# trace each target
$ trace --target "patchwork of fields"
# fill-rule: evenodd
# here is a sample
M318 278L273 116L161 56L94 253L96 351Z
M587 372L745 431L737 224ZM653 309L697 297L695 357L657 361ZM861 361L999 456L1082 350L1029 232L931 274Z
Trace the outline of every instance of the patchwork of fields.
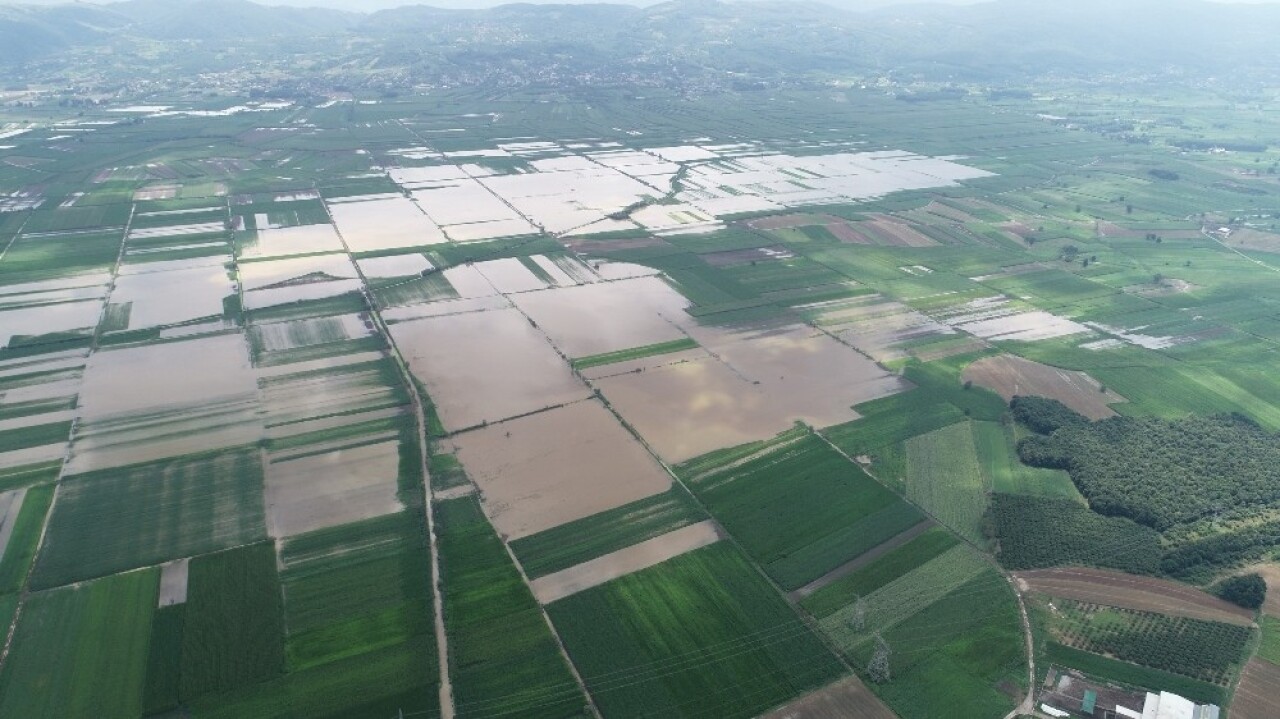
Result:
M1279 540L1270 514L1201 513L1174 530L1106 512L1069 465L1030 467L1021 458L1040 431L1007 404L1024 394L1055 399L1091 420L1235 413L1262 440L1280 428L1278 255L1269 228L1249 227L1235 250L1201 232L1233 199L1194 169L1199 159L1064 129L1022 112L993 113L969 102L901 103L870 93L781 91L723 102L607 95L590 104L444 91L434 97L273 108L215 119L228 133L193 144L170 139L193 119L158 115L141 124L86 125L84 148L52 154L46 127L13 139L46 159L41 171L0 163L0 179L29 190L0 213L0 615L8 629L0 663L0 716L127 717L828 717L851 705L872 718L1003 717L1023 703L1050 666L1239 707L1232 716L1270 717L1276 626L1175 579L1215 580L1273 560ZM1202 564L1179 576L1169 548L1183 541ZM1277 205L1275 184L1258 181L1257 212ZM1186 179L1155 183L1146 168L1168 165ZM1213 507L1217 496L1188 498L1185 507Z

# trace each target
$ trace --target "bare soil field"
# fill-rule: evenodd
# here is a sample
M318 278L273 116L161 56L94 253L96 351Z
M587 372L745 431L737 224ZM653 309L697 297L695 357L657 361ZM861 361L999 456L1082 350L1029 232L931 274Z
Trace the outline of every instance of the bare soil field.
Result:
M1177 279L1164 279L1158 284L1145 284L1128 286L1123 288L1124 292L1144 297L1168 297L1188 293L1200 289L1200 287L1185 280Z
M1101 236L1123 238L1145 238L1152 230L1141 228L1126 228L1110 222L1103 221L1097 224L1097 231ZM1154 233L1165 239L1195 239L1203 236L1198 230L1158 230Z
M1277 689L1280 685L1280 667L1255 657L1247 664L1240 683L1235 693L1230 709L1231 719L1273 719L1280 716L1280 693Z
M189 558L182 558L162 565L157 607L162 607L185 603L187 600L189 568Z
M1276 253L1280 251L1280 234L1270 233L1247 229L1234 231L1226 241L1227 245L1234 248Z
M589 400L459 434L453 438L466 471L482 492L483 505L497 530L509 539L520 538L666 491L672 482L669 475L598 401Z
M896 715L855 676L852 676L814 692L772 712L762 715L761 719L896 719Z
M1108 418L1117 414L1109 405L1127 400L1110 390L1103 391L1101 384L1085 373L1063 370L1008 354L979 360L965 369L963 375L964 379L997 392L1007 401L1018 395L1032 395L1056 399L1081 414L1095 420Z
M842 222L826 225L827 230L843 242L851 244L868 245L876 245L877 243L874 238L857 230L854 223Z
M555 351L547 339L516 309L456 315L447 315L391 325L391 334L405 355L414 374L425 383L446 427L454 431L516 416L586 398L590 393L587 387L573 375L568 364Z
M1033 591L1056 597L1122 608L1153 612L1174 616L1248 626L1254 621L1251 612L1192 587L1174 582L1130 575L1116 571L1082 568L1059 568L1016 573L1018 581Z
M11 536L20 511L25 499L26 488L0 493L0 559L4 559L4 554Z
M590 255L601 254L606 255L612 252L628 250L664 247L672 247L669 243L657 236L647 236L647 237L601 240L587 238L566 238L562 243L569 249L577 253Z
M271 536L281 538L392 513L403 508L396 496L399 459L398 442L393 441L330 452L268 464L265 477L265 497L268 529Z
M934 201L922 209L922 212L931 214L954 222L963 223L977 222L978 219L961 210L948 206L936 201Z
M535 596L541 604L546 605L573 594L656 565L690 551L712 544L722 538L717 526L712 520L706 520L639 543L567 569L534 580L529 584Z
M1266 564L1247 568L1246 572L1256 572L1263 576L1268 588L1266 600L1263 606L1263 611L1270 616L1280 618L1280 564Z
M701 258L710 265L714 267L729 267L758 262L791 258L795 255L786 248L780 245L772 246L715 252L702 254Z
M869 223L875 232L889 240L890 246L908 247L917 248L938 246L937 242L915 230L906 223L887 215L872 215L872 219Z
M827 214L795 213L775 216L758 219L747 222L748 227L759 230L776 230L818 225L828 225L844 222L840 218Z

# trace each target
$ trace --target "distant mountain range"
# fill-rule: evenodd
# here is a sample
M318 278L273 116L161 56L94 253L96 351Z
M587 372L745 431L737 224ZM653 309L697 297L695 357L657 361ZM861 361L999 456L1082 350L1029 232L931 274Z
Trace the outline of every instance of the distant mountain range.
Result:
M717 72L770 76L812 73L882 72L934 80L994 80L1050 73L1131 76L1157 72L1209 77L1219 73L1271 73L1280 66L1274 38L1280 37L1280 5L1228 5L1195 0L1002 0L962 6L930 4L888 7L856 12L814 2L721 2L717 0L677 0L643 8L631 5L509 5L483 10L452 10L415 5L365 14L255 4L246 0L131 0L108 5L0 6L0 63L12 65L48 58L73 49L139 40L166 42L202 41L224 45L282 37L297 42L355 41L371 52L385 50L380 61L416 62L424 53L437 62L483 62L484 57L510 58L521 53L607 67L660 62Z

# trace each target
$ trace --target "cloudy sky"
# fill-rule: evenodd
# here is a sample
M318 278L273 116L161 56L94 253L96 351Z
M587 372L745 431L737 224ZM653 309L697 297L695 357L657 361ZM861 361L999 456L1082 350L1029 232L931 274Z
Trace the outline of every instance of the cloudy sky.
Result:
M438 7L461 8L489 7L512 2L550 3L583 2L601 2L651 5L664 0L253 0L261 4L312 7L326 7L346 10L367 12L404 5L426 4ZM957 5L973 4L987 0L817 0L846 9L868 9L896 5L918 4L927 2ZM64 4L73 0L0 0L0 5L45 5ZM1214 2L1245 3L1280 3L1280 0L1210 0ZM108 4L114 0L74 0L78 2L90 2L96 4Z

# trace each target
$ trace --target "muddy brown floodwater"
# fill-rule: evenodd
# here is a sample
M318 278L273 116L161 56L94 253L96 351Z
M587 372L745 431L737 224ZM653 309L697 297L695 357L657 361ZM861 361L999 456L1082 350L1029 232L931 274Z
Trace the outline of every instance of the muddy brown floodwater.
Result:
M685 335L671 318L688 318L684 310L689 302L659 278L645 277L619 281L583 285L522 294L510 299L538 325L567 356L578 358L682 339Z
M435 317L390 325L391 333L404 354L414 375L424 382L446 427L453 431L493 422L586 398L591 392L573 373L540 332L516 309Z
M268 464L265 478L265 498L270 536L280 538L393 513L404 509L396 497L399 460L398 441L391 441Z
M669 365L632 374L610 376L593 382L620 413L667 462L677 463L716 449L773 437L798 421L820 428L858 419L852 405L905 390L907 384L857 352L805 324L746 331L733 331L686 324L685 329L711 353L702 359Z
M668 474L598 401L591 400L471 431L453 437L462 463L483 494L485 509L499 531L510 538L519 538L666 491L672 483Z

